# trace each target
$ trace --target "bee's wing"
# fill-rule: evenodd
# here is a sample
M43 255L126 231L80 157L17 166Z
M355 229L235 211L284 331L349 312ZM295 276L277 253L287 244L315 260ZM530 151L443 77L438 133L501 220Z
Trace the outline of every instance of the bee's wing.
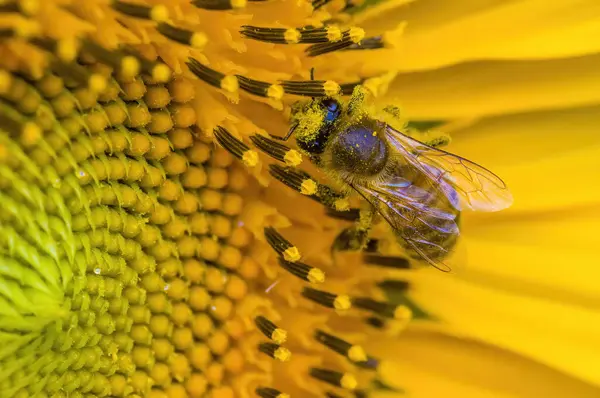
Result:
M439 244L454 235L458 236L459 230L455 220L456 216L452 211L427 206L433 202L434 197L438 192L433 184L425 189L415 185L400 176L401 170L397 173L391 174L388 178L367 183L363 185L354 183L352 187L364 197L386 220L390 225L422 258L435 267L446 272L451 268L441 260L431 258L428 254L434 249L438 252L448 254L447 250ZM422 231L435 231L434 235L425 236Z
M490 171L466 159L448 152L430 147L386 125L385 130L386 137L391 145L413 166L424 174L439 187L457 210L466 209L489 212L498 211L509 207L513 202L512 196L506 185L500 178Z

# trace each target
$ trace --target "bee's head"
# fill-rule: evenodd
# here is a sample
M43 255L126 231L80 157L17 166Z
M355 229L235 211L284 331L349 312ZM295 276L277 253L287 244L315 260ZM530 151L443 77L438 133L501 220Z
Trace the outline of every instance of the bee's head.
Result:
M295 136L299 147L309 153L316 155L323 153L328 140L331 134L334 125L341 113L341 105L336 99L329 97L320 97L304 102L296 103L292 108L292 127L295 131Z

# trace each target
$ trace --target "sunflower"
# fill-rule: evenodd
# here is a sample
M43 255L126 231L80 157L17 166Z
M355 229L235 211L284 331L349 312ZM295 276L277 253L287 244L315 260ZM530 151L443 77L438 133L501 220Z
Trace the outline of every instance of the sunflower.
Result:
M593 1L525 1L439 2L427 0L348 3L337 1L244 0L140 1L6 1L0 3L0 393L1 397L266 397L472 397L597 397L600 392L600 332L594 226L598 224L600 138L597 134L599 6ZM353 214L344 200L324 201L316 194L328 181L303 177L296 185L276 165L298 166L322 178L296 150L276 145L266 137L288 132L290 109L298 96L348 95L357 85L365 88L382 107L393 103L422 138L451 135L450 150L485 165L506 180L517 201L511 209L500 213L463 213L459 246L464 266L449 275L396 256L393 237L383 222L373 228L378 248L388 254L331 253L332 244Z

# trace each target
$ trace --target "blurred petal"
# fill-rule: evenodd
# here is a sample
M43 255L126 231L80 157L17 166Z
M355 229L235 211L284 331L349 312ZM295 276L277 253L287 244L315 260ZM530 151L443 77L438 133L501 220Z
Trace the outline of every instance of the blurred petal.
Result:
M550 109L584 106L600 103L600 55L590 55L585 57L540 61L490 61L472 62L430 71L398 74L390 86L386 101L393 100L401 105L407 117L417 120L436 120Z
M395 359L381 363L380 375L385 382L405 390L409 397L437 397L441 396L470 398L475 397L537 397L556 398L569 396L581 398L598 396L600 389L587 384L516 354L468 339L461 339L438 332L422 329L417 326L406 331L398 341L381 341L373 344L372 349L375 355L382 354ZM372 397L383 398L391 398L395 396L391 393L383 393Z

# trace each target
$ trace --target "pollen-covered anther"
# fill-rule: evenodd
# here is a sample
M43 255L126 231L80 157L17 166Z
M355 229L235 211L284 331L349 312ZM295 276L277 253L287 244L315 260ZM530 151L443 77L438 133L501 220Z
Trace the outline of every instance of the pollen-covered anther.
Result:
M225 10L245 8L246 4L246 0L194 0L190 3L199 8L211 10Z
M302 295L306 298L325 307L334 309L340 311L347 311L352 307L352 303L350 297L346 295L336 295L328 292L322 291L316 289L305 287L302 292Z
M301 35L299 31L298 33L298 30L291 28L293 29L287 29L284 33L284 38L287 43L294 44L299 42L301 38Z
M250 138L254 145L270 156L279 161L284 162L290 166L296 166L300 164L302 160L302 158L299 152L275 141L260 135L252 135Z
M279 390L273 388L265 387L258 387L255 391L257 395L261 398L291 398L288 394L280 392Z
M300 192L303 194L308 196L315 195L317 192L318 185L314 180L310 179L306 179L301 183L300 188Z
M300 260L301 256L298 248L293 245L288 241L272 227L266 227L264 230L265 237L270 246L280 255L287 261L292 263Z
M364 349L358 345L353 345L346 341L321 330L315 330L315 339L337 353L345 356L353 362L358 363L367 361L368 357Z
M400 320L409 320L412 316L412 311L406 305L396 305L391 303L379 301L369 298L362 297L352 298L354 306L361 309L366 310L374 314L388 318Z
M117 11L132 17L152 20L156 22L163 22L169 19L169 15L168 9L164 5L148 6L142 4L138 4L117 0L112 0L112 7Z
M227 130L221 126L217 126L214 130L214 135L218 143L231 154L242 161L249 167L255 167L258 163L258 153L252 150L244 143L236 138Z
M330 25L325 28L326 30L327 37L328 41L333 42L335 42L341 40L343 36L343 32L342 31L338 26L334 25Z
M168 38L172 40L199 50L203 49L208 41L206 34L199 32L195 32L184 28L176 27L170 24L166 23L159 23L156 28L161 34Z
M18 12L22 13L27 16L33 16L39 12L40 6L40 2L37 0L6 0L1 2L0 3L0 12Z
M298 262L289 262L282 258L279 258L279 263L284 269L297 277L309 282L313 284L319 284L325 282L325 273L321 269L309 266L305 264Z
M350 204L347 198L339 198L341 199L336 199L334 202L334 209L337 211L345 212L350 210Z
M332 96L340 93L341 89L340 85L333 81L315 80L287 80L281 81L281 85L286 93L295 95L315 97Z
M272 358L278 360L282 362L286 362L290 360L291 356L291 352L286 348L274 343L260 343L258 347L260 351L266 354Z
M349 373L343 373L331 370L319 368L310 368L310 374L312 377L335 386L343 388L351 391L356 389L358 382L355 376Z
M268 338L272 340L279 345L283 344L287 339L287 331L278 327L272 322L263 316L257 316L254 321L259 330Z
M353 43L360 43L364 38L365 37L365 33L364 29L356 27L352 27L349 31L349 36Z

